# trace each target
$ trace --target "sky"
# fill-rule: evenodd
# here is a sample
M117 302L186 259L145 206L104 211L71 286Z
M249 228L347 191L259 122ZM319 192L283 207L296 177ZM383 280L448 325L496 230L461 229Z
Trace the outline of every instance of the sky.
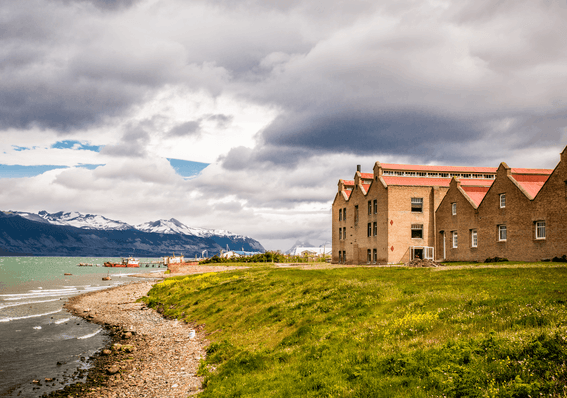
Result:
M0 0L0 210L92 213L133 224L173 217L189 226L224 229L255 238L270 250L287 250L299 239L319 246L331 240L331 206L340 178L351 179L360 163L363 172L371 172L375 162L497 167L502 160L512 167L554 168L567 141L567 2L563 0L385 0L381 1L341 0L113 0Z

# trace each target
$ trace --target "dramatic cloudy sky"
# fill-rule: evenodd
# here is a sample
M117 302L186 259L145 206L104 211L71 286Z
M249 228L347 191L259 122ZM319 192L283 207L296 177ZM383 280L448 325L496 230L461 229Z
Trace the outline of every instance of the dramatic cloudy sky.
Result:
M382 1L304 0L0 0L0 210L75 211L100 214L134 224L173 216L189 226L227 229L255 237L269 249L288 249L298 238L318 245L330 240L330 208L339 178L352 178L358 164L370 172L375 161L496 166L502 161L517 167L554 167L567 141L567 2L563 0L386 0Z

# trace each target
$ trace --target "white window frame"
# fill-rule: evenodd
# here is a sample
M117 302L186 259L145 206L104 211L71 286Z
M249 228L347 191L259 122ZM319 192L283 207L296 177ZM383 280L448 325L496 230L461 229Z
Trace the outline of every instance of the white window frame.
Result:
M498 225L498 241L502 242L507 241L507 229L506 225Z
M417 198L411 198L411 212L414 213L423 213L423 198L419 198L415 197ZM416 209L418 204L420 206L420 210L418 211L414 211L414 204L416 205Z
M535 238L538 240L545 240L546 238L546 221L544 220L539 220L541 221L536 221L535 226Z
M457 204L458 203L455 202L451 203L451 207L452 215L456 215L457 213Z
M456 231L452 231L452 248L458 248L458 232Z
M499 207L501 208L505 208L506 206L506 195L505 193L501 193L499 196Z
M421 237L418 237L414 238L413 236L410 238L415 239L423 239L424 233L424 231L423 224L411 224L411 231L418 230L422 231L421 232ZM412 233L413 235L413 232Z
M477 248L478 246L478 234L476 229L472 229L471 232L471 247L473 248Z

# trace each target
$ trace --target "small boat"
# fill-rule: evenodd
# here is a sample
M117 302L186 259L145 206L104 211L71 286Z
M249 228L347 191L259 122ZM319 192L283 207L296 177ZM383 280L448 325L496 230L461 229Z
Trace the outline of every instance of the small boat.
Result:
M70 273L64 273L64 275L73 275Z
M139 259L133 258L134 257L129 257L127 258L122 258L122 261L119 263L106 262L104 263L104 267L120 267L135 268L139 268Z

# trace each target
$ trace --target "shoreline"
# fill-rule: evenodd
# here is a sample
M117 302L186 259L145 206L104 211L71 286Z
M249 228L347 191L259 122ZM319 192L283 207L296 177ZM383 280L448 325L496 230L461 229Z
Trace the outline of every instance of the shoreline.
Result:
M177 398L186 397L201 392L203 378L196 375L201 360L205 355L206 342L202 328L166 318L144 304L135 302L145 295L157 281L134 282L125 285L72 297L65 303L64 308L74 315L100 325L110 334L111 342L92 358L92 366L88 370L87 381L73 383L46 396L55 397L168 397ZM191 330L195 330L195 338L190 338Z

